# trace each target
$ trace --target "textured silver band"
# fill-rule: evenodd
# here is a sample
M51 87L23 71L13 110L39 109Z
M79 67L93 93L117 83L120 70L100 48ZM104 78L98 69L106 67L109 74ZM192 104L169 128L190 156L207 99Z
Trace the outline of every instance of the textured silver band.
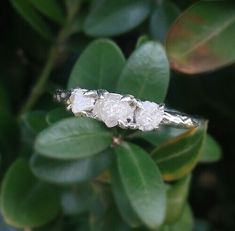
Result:
M67 109L72 111L75 116L84 116L102 121L109 127L118 126L125 129L138 129L144 131L148 131L158 129L160 125L165 125L184 128L190 128L199 126L200 121L198 119L192 118L185 114L167 108L163 105L147 101L141 101L133 96L131 95L122 95L114 93L110 93L105 90L90 90L78 88L70 90L57 90L54 97L57 102L62 102L67 105Z

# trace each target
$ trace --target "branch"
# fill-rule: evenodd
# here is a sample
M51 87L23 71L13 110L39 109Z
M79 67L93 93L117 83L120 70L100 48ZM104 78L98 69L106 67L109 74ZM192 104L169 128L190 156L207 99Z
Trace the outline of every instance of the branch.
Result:
M64 26L59 33L55 44L51 47L49 51L47 60L45 65L41 73L38 78L38 79L33 88L25 104L22 108L20 114L21 115L26 112L30 110L33 107L44 92L45 87L50 75L54 68L56 63L59 52L61 48L67 39L71 34L71 28L74 18L76 15L79 9L79 5L77 3L76 7L71 8L69 12L68 13L66 22Z

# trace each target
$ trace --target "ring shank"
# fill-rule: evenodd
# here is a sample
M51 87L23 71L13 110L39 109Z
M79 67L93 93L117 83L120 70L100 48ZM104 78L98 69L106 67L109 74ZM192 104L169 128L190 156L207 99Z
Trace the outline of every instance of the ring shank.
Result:
M176 127L185 128L189 128L198 127L199 125L199 120L188 116L188 115L182 113L177 111L165 108L162 122L160 123L163 125L168 125Z

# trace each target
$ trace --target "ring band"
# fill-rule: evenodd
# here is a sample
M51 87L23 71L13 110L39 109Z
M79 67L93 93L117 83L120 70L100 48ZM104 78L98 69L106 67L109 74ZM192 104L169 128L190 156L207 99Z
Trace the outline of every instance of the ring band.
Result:
M156 130L161 125L166 125L184 128L190 128L199 126L199 120L192 118L185 114L167 108L163 105L148 101L141 101L133 96L131 95L123 95L115 93L110 93L105 90L90 90L79 88L69 90L57 90L54 97L57 102L64 102L67 106L67 110L71 110L75 116L83 116L99 120L105 123L109 127L119 126L124 129L138 129L144 131Z

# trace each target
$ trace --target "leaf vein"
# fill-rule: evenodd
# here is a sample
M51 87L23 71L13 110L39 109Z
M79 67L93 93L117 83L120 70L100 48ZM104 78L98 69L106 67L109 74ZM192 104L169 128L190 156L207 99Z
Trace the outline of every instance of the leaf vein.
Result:
M173 155L167 156L164 157L156 160L158 162L156 163L161 163L161 162L176 158L180 156L186 155L190 149L193 149L201 140L201 138L199 139L191 146L190 146L187 148L181 151L174 153Z

